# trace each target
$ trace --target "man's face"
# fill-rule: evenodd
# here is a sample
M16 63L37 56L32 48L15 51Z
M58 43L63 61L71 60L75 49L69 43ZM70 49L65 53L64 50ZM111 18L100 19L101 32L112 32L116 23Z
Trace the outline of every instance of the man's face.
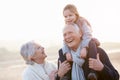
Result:
M68 25L64 28L63 33L64 40L68 47L75 51L76 51L76 50L78 47L80 43L81 39L81 34L75 30L74 26L72 25Z

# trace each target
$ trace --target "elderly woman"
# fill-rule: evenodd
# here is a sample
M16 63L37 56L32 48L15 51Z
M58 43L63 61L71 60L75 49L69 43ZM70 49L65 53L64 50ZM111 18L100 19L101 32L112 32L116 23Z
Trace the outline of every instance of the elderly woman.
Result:
M27 43L23 45L22 44L21 51L22 52L20 52L27 65L28 65L26 69L24 70L23 75L23 80L58 80L56 79L55 78L56 74L58 77L58 74L61 78L70 68L70 66L65 60L65 62L60 65L62 65L59 69L58 71L56 67L54 64L47 61L45 61L45 59L47 56L44 51L44 47L43 47L40 45L32 41Z

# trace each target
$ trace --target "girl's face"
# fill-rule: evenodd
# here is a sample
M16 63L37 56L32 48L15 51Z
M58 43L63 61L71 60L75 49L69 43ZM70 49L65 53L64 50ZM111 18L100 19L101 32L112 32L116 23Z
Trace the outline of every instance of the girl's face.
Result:
M76 19L76 15L68 9L66 9L65 11L64 9L63 15L65 19L66 24L68 24L75 23Z

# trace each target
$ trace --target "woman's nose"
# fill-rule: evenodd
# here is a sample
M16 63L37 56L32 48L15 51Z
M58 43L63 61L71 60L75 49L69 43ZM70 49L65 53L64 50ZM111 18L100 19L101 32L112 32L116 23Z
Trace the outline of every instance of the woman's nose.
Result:
M44 47L41 48L44 49Z

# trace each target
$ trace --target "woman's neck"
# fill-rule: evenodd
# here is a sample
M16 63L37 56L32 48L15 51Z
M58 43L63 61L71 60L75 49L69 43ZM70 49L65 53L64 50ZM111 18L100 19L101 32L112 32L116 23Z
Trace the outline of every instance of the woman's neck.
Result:
M36 62L38 64L44 64L45 61L43 60L34 60L34 62Z

